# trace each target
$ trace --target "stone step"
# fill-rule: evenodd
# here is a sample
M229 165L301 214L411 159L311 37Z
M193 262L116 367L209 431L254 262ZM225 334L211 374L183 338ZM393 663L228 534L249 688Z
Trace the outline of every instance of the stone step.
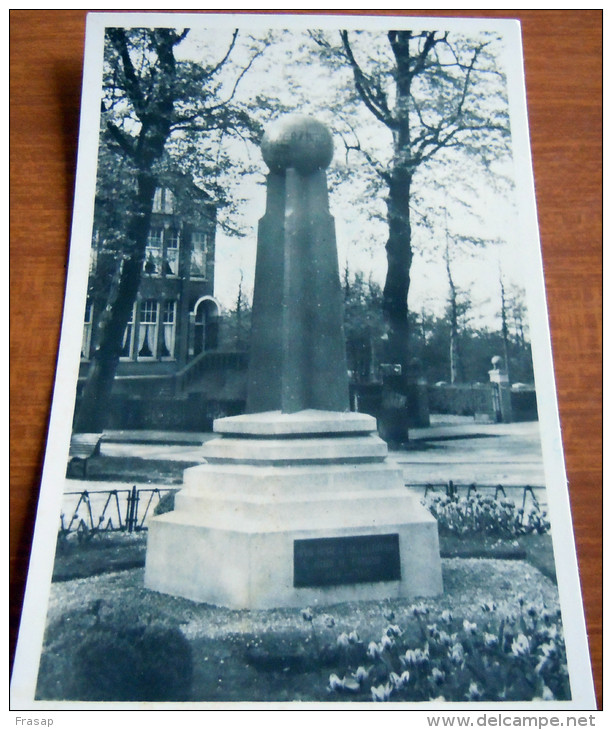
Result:
M326 411L313 409L308 409L289 414L273 411L229 417L214 421L213 428L215 432L229 435L268 436L301 436L331 434L337 435L363 433L375 433L377 429L377 423L375 418L365 413Z
M202 449L203 458L210 464L226 463L260 465L282 465L314 463L360 463L382 461L387 457L387 444L376 435L358 436L351 436L299 438L286 439L274 438L258 439L250 438L222 437L207 442Z
M434 518L419 503L415 497L402 488L375 492L362 491L324 494L283 497L251 496L242 499L238 497L231 499L205 493L196 493L185 490L175 496L175 513L179 514L191 524L227 530L263 533L328 528L373 528L380 529L385 525L435 522Z
M258 466L234 464L207 464L191 467L184 472L183 490L218 494L231 498L238 495L246 497L253 496L279 497L308 495L331 491L335 493L365 489L375 491L386 489L391 485L398 488L403 487L404 482L401 468L389 462L366 464L341 464L274 466L262 465Z

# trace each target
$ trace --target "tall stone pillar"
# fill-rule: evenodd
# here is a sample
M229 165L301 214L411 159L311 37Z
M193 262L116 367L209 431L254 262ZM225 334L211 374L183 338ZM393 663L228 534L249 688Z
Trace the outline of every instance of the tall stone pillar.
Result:
M291 116L282 119L267 130L262 141L262 155L269 168L266 212L259 225L253 307L247 411L251 413L279 410L286 414L308 409L344 411L349 409L348 380L342 318L342 299L333 219L329 212L326 169L332 159L333 145L331 135L324 125L309 117Z
M145 584L149 589L228 607L258 609L330 604L349 600L438 595L443 590L436 519L405 489L402 470L387 461L387 444L376 435L376 420L367 414L349 412L347 372L342 327L342 304L333 221L328 210L325 170L334 150L328 129L314 120L292 115L267 131L262 144L263 157L269 167L267 207L259 226L249 375L248 414L216 420L213 427L219 436L203 445L204 464L184 471L184 485L175 498L175 511L155 518L149 524Z

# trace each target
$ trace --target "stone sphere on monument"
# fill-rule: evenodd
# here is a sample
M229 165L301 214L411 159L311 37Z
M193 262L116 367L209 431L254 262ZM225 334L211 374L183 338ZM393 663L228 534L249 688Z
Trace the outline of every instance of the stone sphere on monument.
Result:
M292 167L302 174L311 174L318 170L327 168L333 158L333 142L331 134L326 126L312 117L296 114L292 114L281 118L273 123L266 129L261 145L262 156L270 170L274 172L280 172Z

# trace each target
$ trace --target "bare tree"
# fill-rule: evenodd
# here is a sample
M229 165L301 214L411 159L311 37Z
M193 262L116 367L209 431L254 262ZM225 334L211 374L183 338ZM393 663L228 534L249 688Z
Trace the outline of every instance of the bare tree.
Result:
M383 39L380 34L341 31L339 45L322 34L311 34L318 44L322 54L348 65L352 72L356 98L391 135L392 147L387 161L363 144L355 133L353 141L345 141L347 150L361 155L374 172L385 200L388 235L386 243L387 271L383 294L383 307L387 329L389 357L406 371L410 360L408 349L408 297L413 256L413 200L419 184L418 174L435 159L454 151L478 157L486 166L508 151L509 129L504 77L492 52L496 39L488 35L470 39L446 32L390 30Z
M177 60L175 50L189 32L168 28L146 29L108 28L106 37L101 139L98 181L120 192L113 204L115 216L120 220L120 227L115 231L113 245L118 254L118 268L105 310L98 327L97 344L88 373L74 424L76 431L102 431L108 410L108 402L122 347L124 334L139 287L150 226L155 190L168 167L169 145L179 150L194 145L194 135L214 137L217 142L228 132L257 135L259 130L246 110L233 102L237 86L265 45L251 52L248 61L235 71L235 82L228 92L218 79L219 71L228 63L236 44L238 32L233 33L224 55L207 66ZM219 199L213 173L221 158L217 154L200 170L213 199Z

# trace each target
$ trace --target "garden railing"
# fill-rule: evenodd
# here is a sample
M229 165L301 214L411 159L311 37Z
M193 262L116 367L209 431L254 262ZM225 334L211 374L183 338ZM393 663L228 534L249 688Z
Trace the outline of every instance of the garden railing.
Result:
M77 532L125 531L130 533L146 529L146 520L153 512L157 504L164 495L175 490L171 488L139 488L135 485L129 489L97 490L86 490L78 492L68 492L64 495L67 502L76 497L76 506L69 509L70 518L66 517L67 509L61 514L59 531L62 536ZM536 496L536 492L539 488L528 485L509 485L457 484L453 479L446 482L430 483L405 483L406 488L422 491L425 498L430 492L443 491L449 498L460 498L462 491L468 499L474 493L493 492L496 501L501 495L506 500L509 491L517 492L524 515L529 501L536 508L543 506Z
M64 493L65 500L69 502L73 498L77 498L76 506L70 509L70 518L63 512L60 517L60 535L66 535L72 532L115 531L135 532L146 528L145 521L164 494L174 491L170 488L138 488L134 485L131 489L96 490Z
M467 499L474 493L493 492L496 500L502 495L504 499L508 498L508 492L518 492L522 511L525 516L529 498L533 507L537 509L542 507L542 500L536 497L536 491L544 492L544 488L527 485L478 484L474 483L464 484L458 484L451 479L445 482L431 483L405 483L406 488L423 490L423 497L427 496L429 492L442 491L451 499L456 499L460 497L461 490L464 490Z

